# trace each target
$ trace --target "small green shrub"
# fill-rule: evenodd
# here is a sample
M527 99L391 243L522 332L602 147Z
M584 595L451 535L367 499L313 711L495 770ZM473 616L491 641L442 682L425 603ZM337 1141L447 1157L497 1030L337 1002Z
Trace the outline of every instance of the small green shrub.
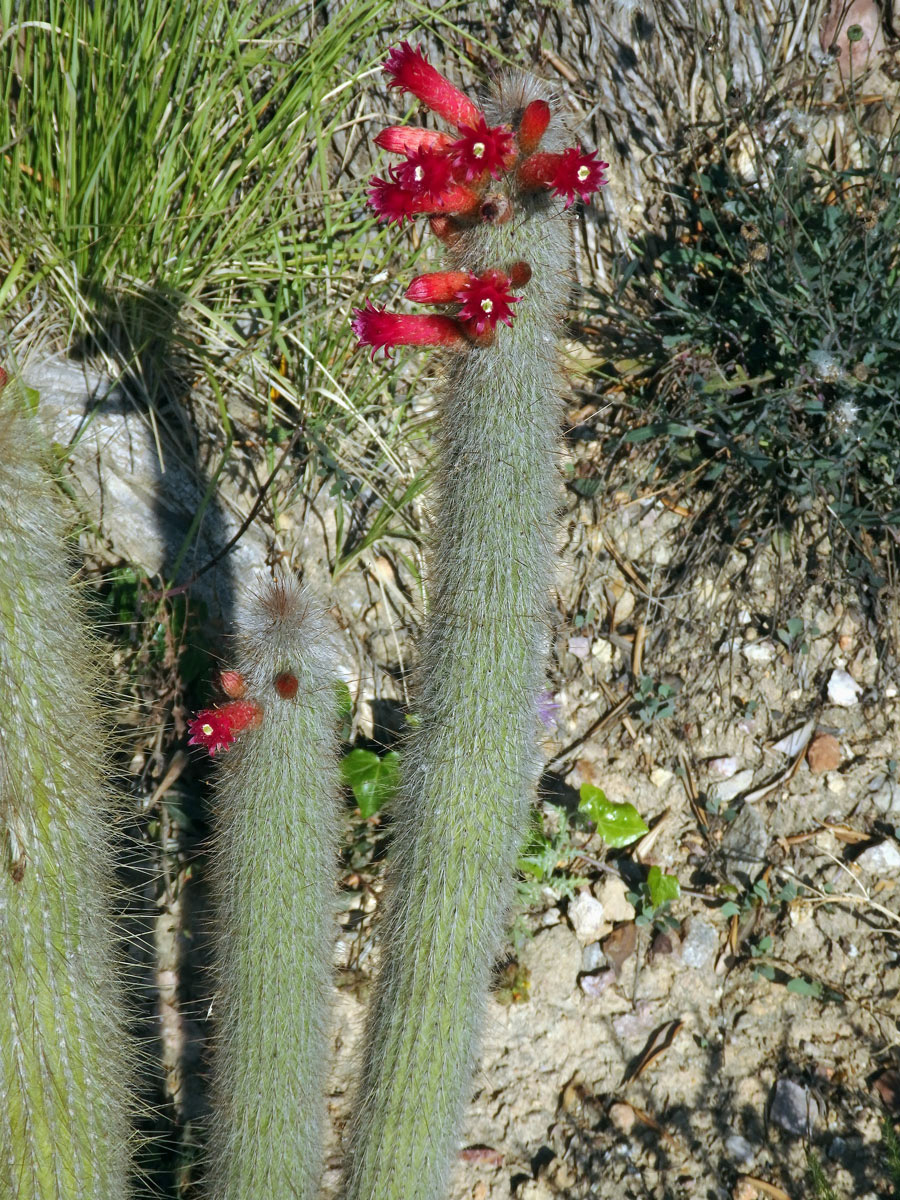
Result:
M632 260L625 271L614 322L644 381L632 391L632 427L624 435L625 443L648 442L664 476L686 478L716 496L732 529L747 531L749 520L787 521L823 499L835 526L856 538L868 531L877 537L900 524L900 367L897 352L900 341L900 195L894 185L896 144L881 157L869 146L870 162L856 169L836 172L797 161L773 146L758 147L759 184L746 184L724 157L695 175L691 186L681 190L682 216L647 274Z

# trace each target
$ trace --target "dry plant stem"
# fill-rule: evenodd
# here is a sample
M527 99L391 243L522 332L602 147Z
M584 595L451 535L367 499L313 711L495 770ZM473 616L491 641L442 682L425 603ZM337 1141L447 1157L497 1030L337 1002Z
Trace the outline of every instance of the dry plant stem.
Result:
M214 861L214 883L219 899L218 984L212 1009L217 1028L210 1152L210 1195L219 1200L310 1200L316 1193L321 1169L333 949L338 841L337 692L325 624L296 584L286 580L268 587L254 602L242 630L238 664L248 703L259 705L260 718L223 757L216 788L217 850Z
M116 954L110 911L110 888L115 875L106 820L110 801L101 713L96 699L98 648L87 635L82 604L69 582L64 525L49 478L44 473L33 429L13 386L0 391L0 1012L0 1195L23 1200L122 1200L130 1194L129 1055L120 996L112 973Z
M559 201L544 192L520 192L511 171L497 186L512 203L512 219L464 226L448 253L450 269L476 272L524 261L533 269L511 327L498 326L492 343L451 355L444 389L430 623L422 651L421 684L416 709L421 721L406 750L403 790L397 808L392 887L386 919L384 963L377 986L361 1097L350 1149L347 1200L434 1200L444 1194L455 1155L491 973L511 898L514 869L539 771L536 702L545 678L548 597L553 575L560 390L556 353L557 322L566 309L571 231ZM527 98L520 80L502 95L492 118L515 125Z

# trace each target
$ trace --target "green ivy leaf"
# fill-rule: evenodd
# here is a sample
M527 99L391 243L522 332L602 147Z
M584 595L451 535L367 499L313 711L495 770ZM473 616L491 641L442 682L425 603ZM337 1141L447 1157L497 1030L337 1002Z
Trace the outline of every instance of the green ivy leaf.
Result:
M655 865L650 868L647 878L647 885L651 902L654 908L679 898L680 894L680 884L678 878L673 875L664 875L659 867Z
M609 801L601 789L584 782L580 789L579 811L585 813L596 828L597 832L606 844L612 848L621 848L632 843L648 831L648 827L634 807L628 803L619 804Z
M351 789L363 818L370 818L395 794L399 776L399 754L394 750L381 757L369 750L356 749L349 752L341 761L341 773L344 781Z

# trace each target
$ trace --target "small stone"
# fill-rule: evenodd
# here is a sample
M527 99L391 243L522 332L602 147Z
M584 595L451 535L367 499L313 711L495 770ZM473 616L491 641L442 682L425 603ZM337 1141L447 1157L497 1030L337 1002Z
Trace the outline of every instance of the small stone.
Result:
M659 789L661 789L669 785L674 778L674 773L669 769L662 767L657 767L650 773L650 781L653 786Z
M616 982L616 974L614 970L610 969L598 973L582 975L579 981L579 985L583 993L590 998L597 998Z
M546 910L541 914L540 921L541 928L549 928L560 923L561 919L561 914L558 908L554 906Z
M603 904L596 899L587 891L583 891L569 903L568 916L578 940L584 945L600 940L612 931L612 924L605 914Z
M738 759L733 756L724 756L711 759L707 763L707 768L710 776L722 781L731 779L737 771L739 763Z
M721 805L729 802L751 786L753 781L754 773L752 769L747 768L720 782L716 782L709 788L709 795L711 800Z
M756 1148L742 1136L737 1134L732 1134L726 1139L724 1144L726 1153L733 1163L738 1166L749 1166L755 1157L757 1152Z
M631 1105L623 1102L616 1102L611 1105L608 1114L610 1122L617 1131L626 1135L630 1133L634 1126L636 1119L636 1115Z
M619 926L603 941L603 950L617 975L621 973L624 963L635 951L637 943L637 934L635 922L630 922Z
M819 774L836 769L840 765L842 758L839 742L833 735L825 733L815 733L807 749L807 760L810 770L814 773Z
M871 874L884 875L894 875L900 872L900 849L895 842L886 840L863 851L856 860L857 866Z
M769 1114L769 1121L797 1137L809 1137L820 1115L820 1105L807 1087L797 1084L790 1080L782 1078L776 1082Z
M590 655L591 646L591 642L589 638L582 636L573 636L568 639L568 651L577 658L584 660Z
M900 781L884 778L877 788L873 789L871 797L874 805L881 813L900 813Z
M712 960L718 948L718 933L709 923L698 917L690 917L687 922L687 931L682 944L682 960L684 964L697 970L707 967Z
M627 887L622 880L614 876L606 876L595 888L596 898L603 907L605 918L614 924L625 921L633 921L636 915L634 906L626 899Z
M742 652L748 663L760 665L772 662L776 656L777 651L775 646L769 639L758 642L745 642L742 648Z
M835 669L830 676L827 687L827 695L830 702L838 707L854 707L858 702L859 693L863 690L848 672L842 669Z
M847 1140L839 1136L835 1136L830 1143L827 1149L827 1156L834 1161L841 1162L846 1158L849 1146Z
M872 1086L889 1112L900 1113L900 1070L892 1067L884 1070L874 1079Z
M651 962L661 958L674 956L679 953L681 946L681 940L673 930L656 932L651 944L650 951Z
M735 819L725 832L719 850L724 870L729 882L741 887L748 887L759 872L769 843L769 835L765 820L753 804L745 803Z
M607 960L602 948L602 944L598 941L585 946L582 951L581 962L583 972L590 973L600 970L607 966Z
M553 1194L548 1184L541 1180L525 1180L516 1190L515 1195L518 1200L553 1200Z

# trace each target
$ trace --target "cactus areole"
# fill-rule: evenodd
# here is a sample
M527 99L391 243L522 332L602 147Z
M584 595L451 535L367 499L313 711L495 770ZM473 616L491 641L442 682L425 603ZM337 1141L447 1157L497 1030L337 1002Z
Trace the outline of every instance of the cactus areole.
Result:
M452 128L448 132L392 126L375 140L401 160L370 185L370 204L381 220L402 222L425 215L445 249L446 269L412 280L406 298L440 308L429 316L389 313L368 302L351 320L361 346L389 351L400 344L445 347L429 620L422 648L416 726L405 753L380 975L376 986L363 1077L348 1143L346 1200L439 1200L447 1188L469 1090L482 1013L512 891L515 866L539 772L539 703L545 679L549 594L552 587L561 381L555 345L568 299L572 227L565 210L603 185L607 164L575 147L538 81L519 75L503 80L482 109L430 66L422 52L402 43L383 66L392 86L410 92Z

